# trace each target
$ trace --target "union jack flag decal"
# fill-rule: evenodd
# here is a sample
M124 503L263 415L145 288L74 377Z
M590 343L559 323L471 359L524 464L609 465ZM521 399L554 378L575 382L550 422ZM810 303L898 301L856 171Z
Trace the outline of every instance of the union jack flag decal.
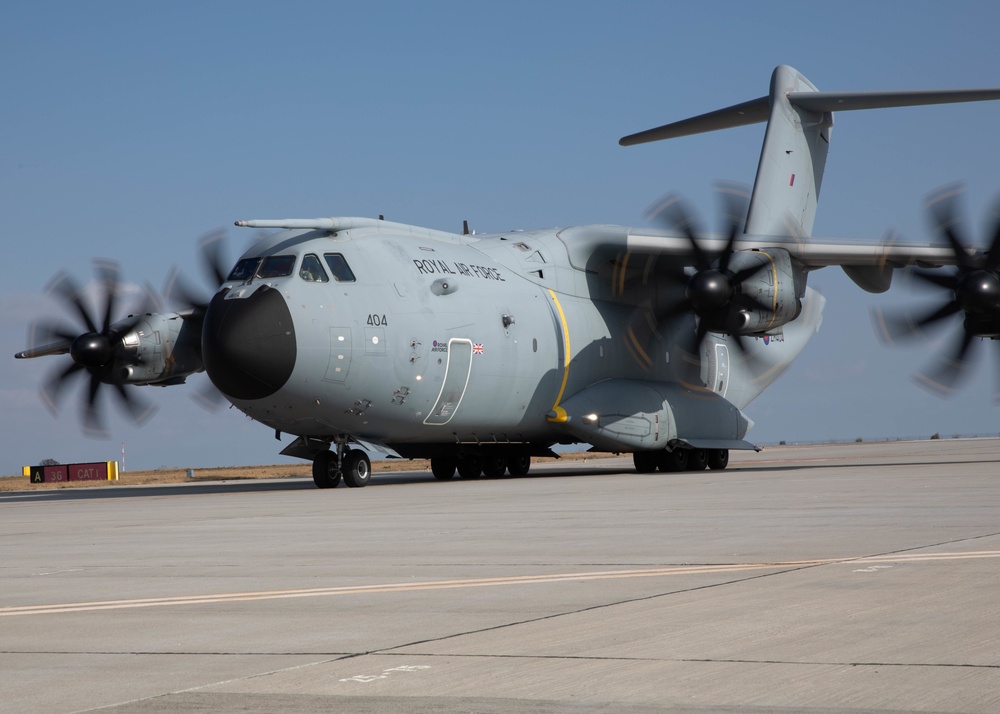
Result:
M473 343L473 354L478 355L482 355L484 351L484 346L480 343Z

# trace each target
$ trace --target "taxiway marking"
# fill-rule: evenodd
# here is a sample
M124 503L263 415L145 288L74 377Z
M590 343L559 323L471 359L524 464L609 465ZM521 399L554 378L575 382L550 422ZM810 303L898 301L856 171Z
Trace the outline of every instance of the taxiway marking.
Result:
M839 564L862 565L887 562L904 563L992 558L1000 558L1000 551L970 551L964 552L889 555L853 558L843 558L765 563L751 563L675 566L620 570L448 580L286 590L258 591L218 594L98 601L7 607L0 607L0 617L170 606L361 594L371 594L479 587L486 587L582 581L746 572L756 570L777 570Z

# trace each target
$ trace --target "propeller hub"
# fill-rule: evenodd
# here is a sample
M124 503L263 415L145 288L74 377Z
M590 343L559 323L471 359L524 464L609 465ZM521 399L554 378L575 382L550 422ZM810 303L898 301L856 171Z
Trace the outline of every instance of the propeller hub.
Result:
M724 308L729 304L734 294L734 288L729 274L713 269L698 271L689 280L686 291L686 295L697 314L703 314L715 312Z
M107 334L95 332L87 332L74 339L70 348L70 354L75 362L85 367L96 368L106 365L114 359L114 346L110 338Z
M960 307L967 313L978 314L989 313L1000 307L1000 278L995 273L984 270L974 270L967 273L959 279L955 289L956 299Z

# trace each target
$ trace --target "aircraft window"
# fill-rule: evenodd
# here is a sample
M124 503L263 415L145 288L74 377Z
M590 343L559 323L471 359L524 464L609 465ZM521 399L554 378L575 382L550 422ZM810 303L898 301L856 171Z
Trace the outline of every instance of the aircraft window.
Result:
M256 271L261 258L247 258L239 261L228 276L227 281L237 281L244 282L252 278Z
M336 281L341 282L352 282L356 281L354 273L344 258L342 254L324 254L324 257Z
M282 256L272 256L264 258L258 271L257 276L262 279L282 277L291 275L297 257L293 255L284 255Z
M303 259L299 274L302 279L308 282L328 282L329 279L318 257L313 254L307 254Z

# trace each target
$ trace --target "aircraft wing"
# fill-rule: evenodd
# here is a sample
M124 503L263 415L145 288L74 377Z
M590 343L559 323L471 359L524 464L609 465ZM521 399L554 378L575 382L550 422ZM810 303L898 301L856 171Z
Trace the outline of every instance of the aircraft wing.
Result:
M955 265L960 262L951 245L901 241L895 235L878 240L861 240L810 238L804 241L786 237L743 236L732 245L735 251L763 251L776 248L784 249L802 269L808 271L830 266L840 266L856 285L868 292L881 293L889 290L895 269L916 266L927 268ZM652 231L633 230L628 233L626 243L628 252L674 255L689 260L692 252L690 240L685 236L673 235ZM717 254L726 249L727 239L717 236L701 239L702 250Z
M784 249L805 268L820 268L830 266L886 267L897 268L915 264L925 267L933 267L957 264L956 256L949 245L886 239L877 240L812 238L800 240L788 237L742 236L733 246L736 251L761 250L778 247ZM651 253L684 256L691 254L690 240L685 236L657 231L630 230L627 240L627 249L631 252ZM720 236L704 238L701 247L710 252L722 251L726 246L726 239Z

